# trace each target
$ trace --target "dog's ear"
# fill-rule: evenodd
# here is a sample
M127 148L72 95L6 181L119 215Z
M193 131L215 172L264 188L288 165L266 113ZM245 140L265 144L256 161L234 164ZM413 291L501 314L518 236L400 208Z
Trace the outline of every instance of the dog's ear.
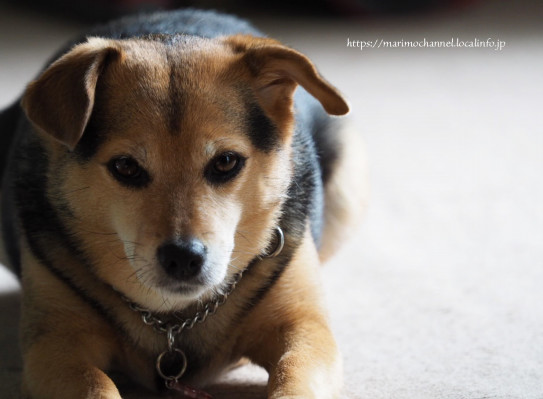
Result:
M284 112L288 106L289 113L292 105L292 96L297 84L300 85L319 101L327 112L332 115L343 115L349 113L349 107L346 101L334 87L320 76L312 62L304 55L272 39L255 37L248 35L225 36L222 40L231 47L235 54L242 54L242 58L248 67L256 82L256 88L257 94L264 107L273 114Z
M29 120L42 132L51 136L73 150L83 135L93 109L97 82L109 57L121 55L121 51L112 41L90 37L87 42L78 45L47 68L36 80L29 84L23 96L21 104Z

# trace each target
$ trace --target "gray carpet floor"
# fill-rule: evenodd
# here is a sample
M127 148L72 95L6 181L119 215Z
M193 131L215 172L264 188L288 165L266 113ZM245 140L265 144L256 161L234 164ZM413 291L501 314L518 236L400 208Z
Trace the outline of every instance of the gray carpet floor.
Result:
M543 98L543 5L542 1L481 2L451 12L398 18L373 18L349 22L302 19L258 20L257 25L282 41L308 54L317 64L323 74L346 94L352 105L352 115L367 143L371 166L372 198L365 224L322 271L332 323L345 360L345 397L380 399L543 399ZM48 56L80 27L70 22L33 15L0 5L0 107L12 102ZM17 348L18 292L16 281L0 266L0 399L16 398L20 361ZM265 398L266 373L256 368L242 368L211 389L217 399L242 398ZM349 48L346 41L435 41L457 39L464 41L504 41L505 48ZM128 398L151 398L144 393L133 392Z

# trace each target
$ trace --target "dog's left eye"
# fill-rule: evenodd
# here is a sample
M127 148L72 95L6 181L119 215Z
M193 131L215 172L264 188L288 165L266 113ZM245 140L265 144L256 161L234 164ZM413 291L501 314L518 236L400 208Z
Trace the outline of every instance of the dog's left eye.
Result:
M124 185L131 187L142 187L148 184L150 180L149 174L143 169L135 159L129 156L120 156L110 160L107 166L110 172L114 178Z
M205 176L209 182L216 184L224 183L236 177L243 167L245 162L245 158L234 152L229 151L221 154L211 160L211 161L206 168L205 172Z

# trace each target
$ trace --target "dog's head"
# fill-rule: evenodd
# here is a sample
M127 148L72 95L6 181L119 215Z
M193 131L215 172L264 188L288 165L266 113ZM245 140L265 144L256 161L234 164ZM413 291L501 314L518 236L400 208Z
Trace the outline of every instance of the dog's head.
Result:
M22 102L26 114L43 140L49 159L48 196L55 204L96 274L104 281L154 310L166 310L221 289L232 275L266 249L287 193L292 171L291 142L293 127L293 94L298 83L319 100L328 113L338 115L348 113L348 106L334 88L321 78L312 64L305 56L272 40L243 36L208 39L180 35L124 40L90 39L74 48L54 63L27 89Z

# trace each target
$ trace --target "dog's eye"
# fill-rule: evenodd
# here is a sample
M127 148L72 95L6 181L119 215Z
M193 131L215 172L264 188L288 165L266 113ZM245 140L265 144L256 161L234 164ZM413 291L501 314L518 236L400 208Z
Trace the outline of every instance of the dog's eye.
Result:
M235 169L239 161L239 157L233 153L226 153L220 155L216 160L214 164L214 169L216 173L228 173Z
M234 152L225 152L212 159L205 171L205 176L209 182L216 184L224 183L236 177L244 165L246 159Z
M126 186L135 187L142 187L148 184L150 180L148 173L142 168L136 160L128 156L120 156L110 160L108 164L108 168L113 177Z
M134 178L138 177L141 173L141 169L138 163L134 160L128 157L122 157L114 160L114 166L116 174L120 175L124 178Z

